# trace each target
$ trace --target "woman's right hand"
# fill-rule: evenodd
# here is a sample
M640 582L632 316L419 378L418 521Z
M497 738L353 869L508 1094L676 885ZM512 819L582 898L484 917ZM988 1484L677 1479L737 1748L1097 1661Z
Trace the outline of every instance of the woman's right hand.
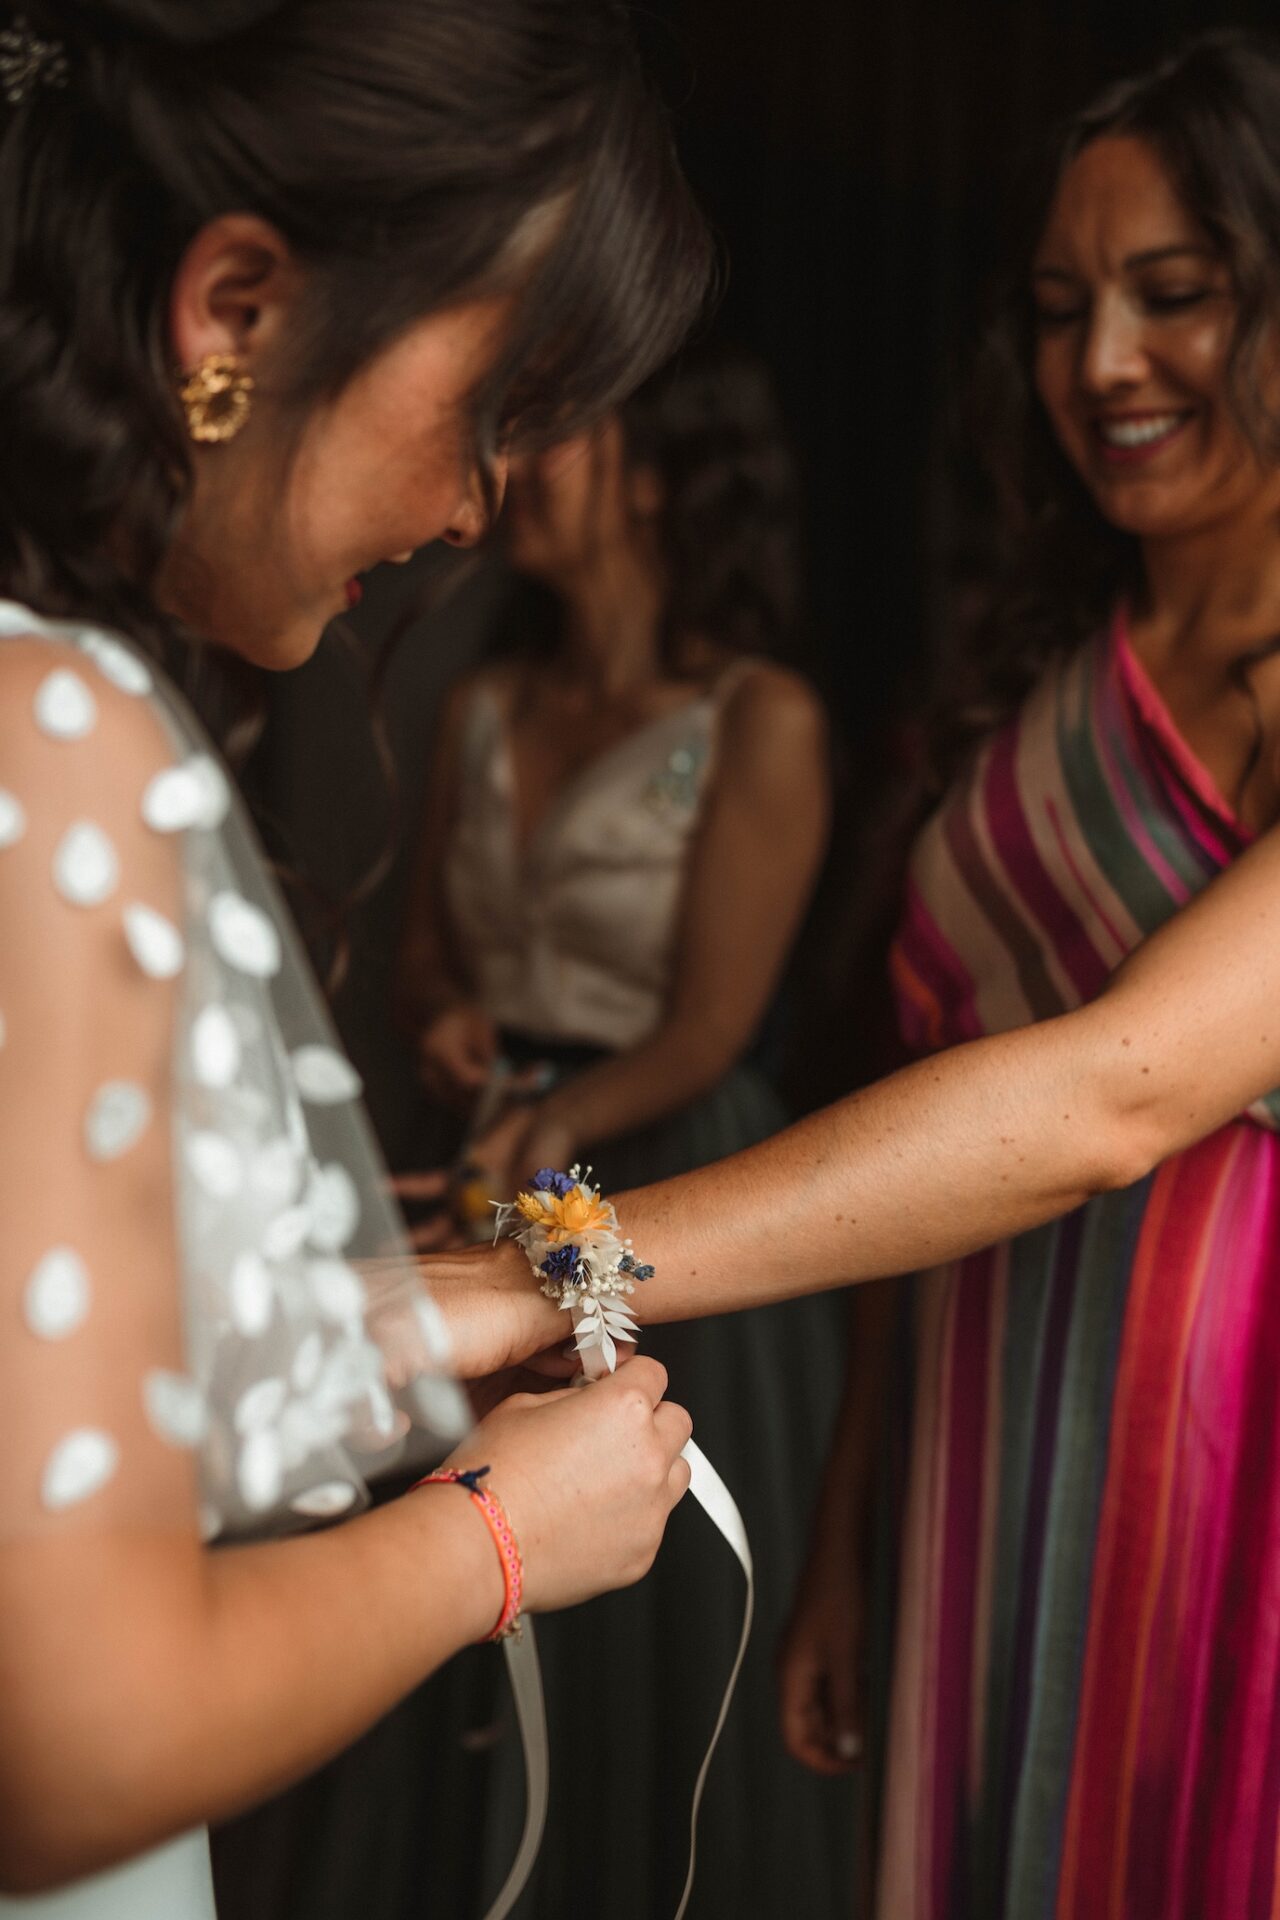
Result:
M440 1009L420 1030L417 1043L419 1073L428 1090L451 1105L466 1105L487 1081L499 1049L496 1025L476 1002L458 1002Z
M681 1406L664 1400L667 1371L651 1358L640 1355L619 1372L583 1388L511 1396L486 1417L446 1464L453 1467L490 1466L492 1488L508 1514L524 1561L524 1605L531 1611L554 1610L639 1580L653 1563L670 1513L689 1487L690 1469L680 1455L692 1432L691 1418Z
M864 1580L858 1543L837 1529L820 1532L797 1591L792 1613L778 1649L777 1678L781 1734L788 1753L811 1771L826 1775L846 1774L861 1761L866 1746L862 1677L862 1650L865 1609Z

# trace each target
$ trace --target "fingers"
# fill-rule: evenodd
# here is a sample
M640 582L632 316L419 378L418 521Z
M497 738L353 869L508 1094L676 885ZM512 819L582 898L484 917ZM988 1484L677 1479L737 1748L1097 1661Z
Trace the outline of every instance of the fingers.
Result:
M831 1776L849 1773L862 1758L863 1738L851 1662L846 1677L837 1679L835 1671L846 1663L840 1658L833 1659L828 1650L805 1638L785 1642L778 1672L780 1729L784 1745L793 1758L815 1773Z
M440 1199L447 1193L449 1177L446 1169L432 1169L410 1173L397 1174L389 1177L386 1183L389 1191L402 1200L423 1201Z
M820 1700L820 1677L808 1659L792 1656L784 1657L779 1676L780 1728L784 1745L789 1754L802 1765L818 1773L833 1772L826 1739Z
M692 1418L686 1409L677 1403L663 1400L657 1407L654 1414L654 1426L665 1444L674 1455L680 1455L692 1435L693 1427Z
M651 1407L657 1407L667 1391L668 1377L666 1369L650 1356L638 1355L628 1365L624 1376L614 1374L603 1384L607 1386L617 1385L619 1389L639 1390L645 1397Z
M668 1476L669 1508L674 1508L687 1493L691 1483L692 1472L687 1460L678 1455L671 1465Z

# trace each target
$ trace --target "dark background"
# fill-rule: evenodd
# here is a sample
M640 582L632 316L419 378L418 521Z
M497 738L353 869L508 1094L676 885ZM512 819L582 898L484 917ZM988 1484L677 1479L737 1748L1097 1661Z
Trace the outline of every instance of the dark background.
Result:
M728 254L729 276L717 326L757 349L772 367L801 461L807 509L809 663L829 702L842 765L841 827L812 944L839 953L841 911L857 912L860 879L857 831L895 775L900 736L949 623L954 591L986 507L956 428L957 400L1018 166L1057 116L1191 31L1216 25L1280 26L1274 5L1185 0L988 0L979 7L938 0L794 0L652 0L638 17L643 40L673 109L684 163ZM280 848L330 895L342 895L377 852L391 822L366 728L351 725L364 700L358 659L333 636L310 668L271 685L269 724L252 777L278 823ZM393 1163L429 1158L434 1141L405 1050L389 1040L389 961L402 906L405 858L373 901L348 915L352 973L335 1006ZM400 775L402 826L411 840L439 692L482 648L500 598L493 571L482 568L438 615L414 626L390 673L384 712ZM792 1076L802 1099L828 1096L879 1059L867 1036L885 1018L864 978L851 979L844 1009L799 995L848 1045L824 1050L827 1080ZM420 591L431 563L379 571L352 625L365 645L374 645ZM798 1029L796 1052L815 1056L812 1026Z

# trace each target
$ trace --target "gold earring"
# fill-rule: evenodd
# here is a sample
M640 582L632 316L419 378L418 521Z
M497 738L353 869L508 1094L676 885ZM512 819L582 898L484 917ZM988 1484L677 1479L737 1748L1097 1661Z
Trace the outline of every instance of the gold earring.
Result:
M236 355L209 352L183 380L178 391L186 416L189 435L195 441L203 443L224 443L235 437L249 417L254 381Z

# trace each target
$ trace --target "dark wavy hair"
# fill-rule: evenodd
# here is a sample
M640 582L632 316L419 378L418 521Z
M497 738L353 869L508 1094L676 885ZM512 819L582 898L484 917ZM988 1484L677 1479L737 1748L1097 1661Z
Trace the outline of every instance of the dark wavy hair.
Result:
M626 463L650 467L658 477L661 500L654 529L666 587L662 634L663 658L677 670L690 640L699 638L736 651L784 657L794 649L801 594L799 487L795 462L770 376L762 361L740 345L708 341L688 350L646 382L619 410Z
M926 801L939 800L981 740L1011 715L1050 663L1096 631L1118 598L1142 587L1139 542L1106 523L1058 446L1033 389L1034 322L1029 283L1029 264L1062 174L1083 149L1102 136L1123 135L1143 140L1160 156L1184 204L1230 269L1237 315L1228 357L1228 391L1240 428L1259 454L1280 458L1280 418L1262 386L1262 358L1280 313L1280 42L1251 32L1229 29L1196 36L1149 71L1110 86L1060 128L1027 191L980 354L975 384L974 432L988 459L1001 512L1001 574L987 615L975 623L957 662L947 662L947 690L935 703L928 735Z
M551 239L515 288L516 314L502 358L472 402L481 468L510 436L537 444L613 407L679 343L707 294L711 247L674 158L666 120L641 73L622 0L159 0L26 0L30 25L65 49L66 85L36 85L6 114L0 165L0 584L44 613L106 619L159 646L174 630L153 600L153 584L189 492L192 470L166 335L167 299L182 251L204 223L228 210L253 211L277 225L306 269L304 306L287 361L288 399L300 419L416 319L459 299L512 285L511 257L532 215L547 213Z

